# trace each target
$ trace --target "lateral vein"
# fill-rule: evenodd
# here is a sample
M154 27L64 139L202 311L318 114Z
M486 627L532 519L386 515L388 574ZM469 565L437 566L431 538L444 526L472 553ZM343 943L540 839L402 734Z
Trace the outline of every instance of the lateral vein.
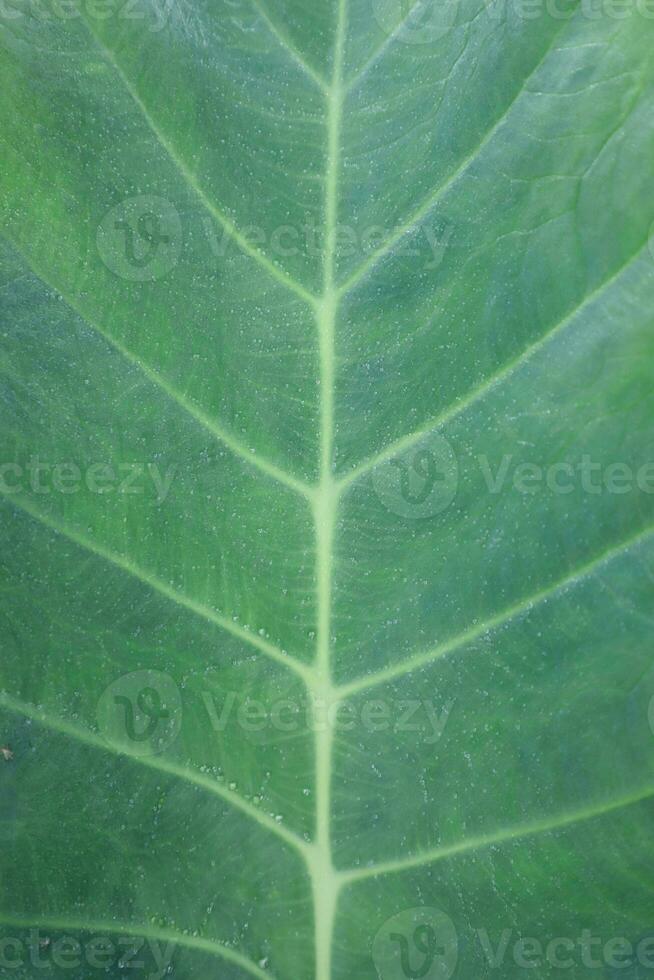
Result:
M9 916L0 911L0 924L14 928L40 928L61 931L74 931L122 935L174 944L197 951L212 954L236 965L260 980L276 980L269 971L263 969L244 955L220 942L186 934L163 928L153 928L151 924L125 923L113 920L91 920L45 917L34 920L13 915Z
M199 787L222 799L267 831L274 834L305 857L307 848L305 843L300 836L289 830L255 807L239 795L203 774L184 767L161 758L136 754L126 745L115 745L92 732L61 718L52 716L33 705L12 697L5 692L0 692L0 706L13 713L20 715L92 748L127 759L132 763L166 774Z
M405 223L396 229L382 245L365 260L339 288L339 295L347 293L375 267L394 247L400 240L416 228L419 223L458 180L490 142L507 119L511 111L525 91L529 82L542 66L568 22L564 22L561 29L557 31L544 53L522 83L520 87L504 111L479 142L449 177L431 193L423 203L413 213Z
M269 275L301 298L311 306L315 307L316 297L292 277L270 260L264 253L253 247L228 216L221 211L206 194L194 173L188 167L173 145L159 128L142 99L110 49L93 29L88 19L84 18L84 22L89 32L106 59L112 66L135 103L138 107L154 136L177 167L186 182L210 213L236 243L242 251L256 261Z
M135 565L128 557L117 554L44 514L23 499L2 490L0 494L14 506L45 526L65 537L76 545L112 564L173 602L226 631L240 640L255 648L270 659L292 671L305 680L310 673L309 668L268 641L212 609L184 595L162 580Z
M57 292L72 311L81 318L86 326L100 335L123 357L140 370L153 384L159 388L214 437L225 445L232 453L250 466L255 468L300 495L308 499L312 498L313 490L308 484L252 451L190 401L160 375L109 333L101 326L91 320L70 297L62 293L60 288L35 266L9 234L3 229L3 234L37 278L47 287Z
M361 462L342 477L339 482L339 487L344 490L381 463L410 448L440 427L450 422L484 396L502 383L570 324L621 277L633 263L637 261L647 248L647 242L632 255L606 280L584 297L580 303L556 324L548 330L532 344L527 347L515 358L463 397L449 406L442 412L428 421L423 427L398 439L376 454Z
M610 563L627 551L640 545L654 534L654 524L641 530L637 534L605 551L600 555L574 570L551 585L531 595L492 617L445 642L427 651L377 673L340 686L337 690L340 697L348 697L406 675L460 649L468 644L497 629L539 606L559 593L589 577L603 566Z
M415 0L406 15L401 19L393 30L388 35L384 41L370 56L357 72L348 79L345 89L348 92L358 85L362 78L366 75L373 65L383 57L384 53L395 41L402 30L410 20L416 10L426 2L426 0Z
M353 869L340 873L345 885L376 877L430 865L458 855L483 849L499 844L543 834L598 818L610 813L632 806L654 797L654 788L647 787L631 796L615 801L608 801L593 807L567 814L562 814L552 819L521 825L430 850L409 858L386 862L359 869Z
M328 88L327 82L305 59L298 49L287 35L281 31L270 16L262 3L258 0L251 0L253 6L261 16L271 34L276 38L279 43L296 63L316 84L324 93Z

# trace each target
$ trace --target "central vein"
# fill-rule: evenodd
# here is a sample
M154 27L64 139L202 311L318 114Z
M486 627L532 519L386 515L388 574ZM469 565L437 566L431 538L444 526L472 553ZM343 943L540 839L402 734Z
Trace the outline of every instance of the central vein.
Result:
M316 793L316 835L311 864L315 923L316 980L331 980L331 960L332 938L340 880L333 864L331 833L331 786L333 743L332 715L329 709L335 698L331 669L331 625L334 533L338 503L338 490L333 472L334 425L335 351L334 336L338 302L335 280L335 263L338 214L338 185L343 95L343 64L345 33L346 0L339 0L332 80L327 93L327 158L325 178L325 247L323 265L323 292L316 309L320 366L320 480L313 504L316 540L317 634L316 658L311 693L319 708L313 717L322 719L315 725Z

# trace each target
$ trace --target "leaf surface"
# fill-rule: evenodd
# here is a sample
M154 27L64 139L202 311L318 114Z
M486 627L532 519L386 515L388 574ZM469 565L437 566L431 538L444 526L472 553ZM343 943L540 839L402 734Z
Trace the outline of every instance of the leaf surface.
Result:
M125 976L119 944L139 939L142 976L344 980L555 975L567 955L571 977L651 970L653 757L654 365L651 159L654 152L654 25L643 5L589 11L587 3L525 10L518 3L264 0L144 2L134 11L116 1L104 7L9 6L1 16L0 109L4 166L0 181L3 567L0 784L2 964L29 978L36 947L42 976L69 976L75 955L87 970L98 935L113 943L104 975ZM62 936L80 943L64 957Z

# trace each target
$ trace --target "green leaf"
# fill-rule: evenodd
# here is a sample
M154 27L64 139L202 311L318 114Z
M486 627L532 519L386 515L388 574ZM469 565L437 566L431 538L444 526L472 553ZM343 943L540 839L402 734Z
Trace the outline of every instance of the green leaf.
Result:
M0 753L0 968L9 975L315 980L553 976L642 978L654 967L651 843L654 787L654 369L653 160L654 18L647 4L442 0L181 0L12 2L1 14L0 109L4 162L0 188L3 570Z

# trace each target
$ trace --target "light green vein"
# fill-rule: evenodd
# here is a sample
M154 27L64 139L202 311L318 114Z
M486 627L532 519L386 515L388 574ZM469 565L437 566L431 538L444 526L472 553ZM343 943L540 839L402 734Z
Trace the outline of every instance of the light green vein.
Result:
M508 118L512 110L525 91L529 82L540 69L553 48L554 44L569 22L564 22L561 28L557 31L541 57L527 76L502 114L486 132L483 137L452 174L428 196L426 200L417 208L405 223L396 228L392 235L360 265L339 288L340 295L348 292L377 266L384 257L389 254L397 243L416 228L438 202L468 169L491 141Z
M276 38L279 43L287 52L300 69L312 79L324 93L328 87L325 80L306 60L287 34L280 29L267 12L260 0L251 0L253 6L262 18L271 34Z
M242 813L261 827L284 841L305 857L307 852L307 846L300 836L289 830L236 793L206 775L159 757L135 754L127 744L115 744L105 740L93 732L59 717L49 715L38 707L15 698L0 690L0 706L13 713L22 716L94 749L126 759L135 764L173 777L198 787L220 798Z
M373 66L376 63L382 58L386 50L395 42L402 30L407 24L413 15L419 7L425 4L426 0L415 0L404 17L398 23L394 29L388 33L388 35L384 41L369 57L356 73L349 78L345 87L345 92L351 91L365 76Z
M151 924L123 923L115 921L91 920L45 917L36 920L10 915L0 912L0 925L21 929L37 928L41 929L66 932L88 932L96 934L108 934L129 936L135 938L176 945L196 951L214 955L241 968L260 980L274 980L274 976L268 971L263 969L244 955L226 945L219 942L162 928L153 928Z
M80 10L87 28L97 45L113 68L142 114L152 133L174 163L188 185L195 193L207 210L237 244L242 251L256 261L273 278L313 307L316 301L316 297L292 277L270 260L265 254L254 247L225 213L220 210L206 194L196 176L188 167L173 145L159 128L142 99L110 49L93 29L90 22L84 15L84 9Z
M310 676L309 668L257 634L241 626L207 606L182 594L167 583L134 564L128 557L120 555L94 542L89 538L77 531L70 529L51 517L45 515L26 500L15 495L0 491L0 495L35 520L54 531L62 535L78 546L119 568L177 605L190 611L255 648L271 660L289 669L305 680Z
M578 584L626 552L641 545L654 535L654 525L647 527L625 541L621 542L569 573L563 578L514 604L505 610L445 642L383 670L343 685L337 689L341 697L348 697L368 689L409 674L450 654L504 626L569 588Z
M327 147L324 208L326 233L323 260L323 294L316 315L320 355L320 483L314 502L314 516L316 541L317 619L316 654L313 681L310 688L314 701L330 704L333 699L331 660L331 633L333 570L333 542L338 502L338 496L333 473L335 366L335 327L338 304L334 279L339 200L338 188L341 153L340 147L343 103L343 66L347 19L346 0L339 0L331 85L327 95ZM333 730L329 724L315 728L316 801L316 833L312 859L310 863L314 905L316 970L314 980L331 980L331 965L333 933L339 886L333 863L331 832L331 797Z
M623 264L606 280L585 296L583 300L562 319L548 330L532 344L527 347L515 358L477 387L436 416L419 429L398 439L376 454L363 461L344 475L339 482L339 489L345 489L382 463L409 449L431 433L450 422L507 379L542 349L618 281L627 270L644 255L648 247L646 242L635 254L629 256Z
M500 844L544 834L592 820L637 804L654 797L654 788L645 788L631 796L615 801L609 801L574 812L527 824L520 825L433 849L411 857L382 863L368 867L341 872L341 879L344 885L383 875L395 873L431 865L439 861L469 852L473 852Z
M104 328L91 320L87 314L68 296L62 293L60 287L38 268L34 262L26 256L17 243L4 229L3 234L33 273L43 284L61 296L68 307L84 321L85 325L100 335L123 357L139 369L139 371L214 437L225 445L232 453L243 461L286 487L308 499L312 499L313 492L310 486L251 450L189 400L161 375L145 363Z

